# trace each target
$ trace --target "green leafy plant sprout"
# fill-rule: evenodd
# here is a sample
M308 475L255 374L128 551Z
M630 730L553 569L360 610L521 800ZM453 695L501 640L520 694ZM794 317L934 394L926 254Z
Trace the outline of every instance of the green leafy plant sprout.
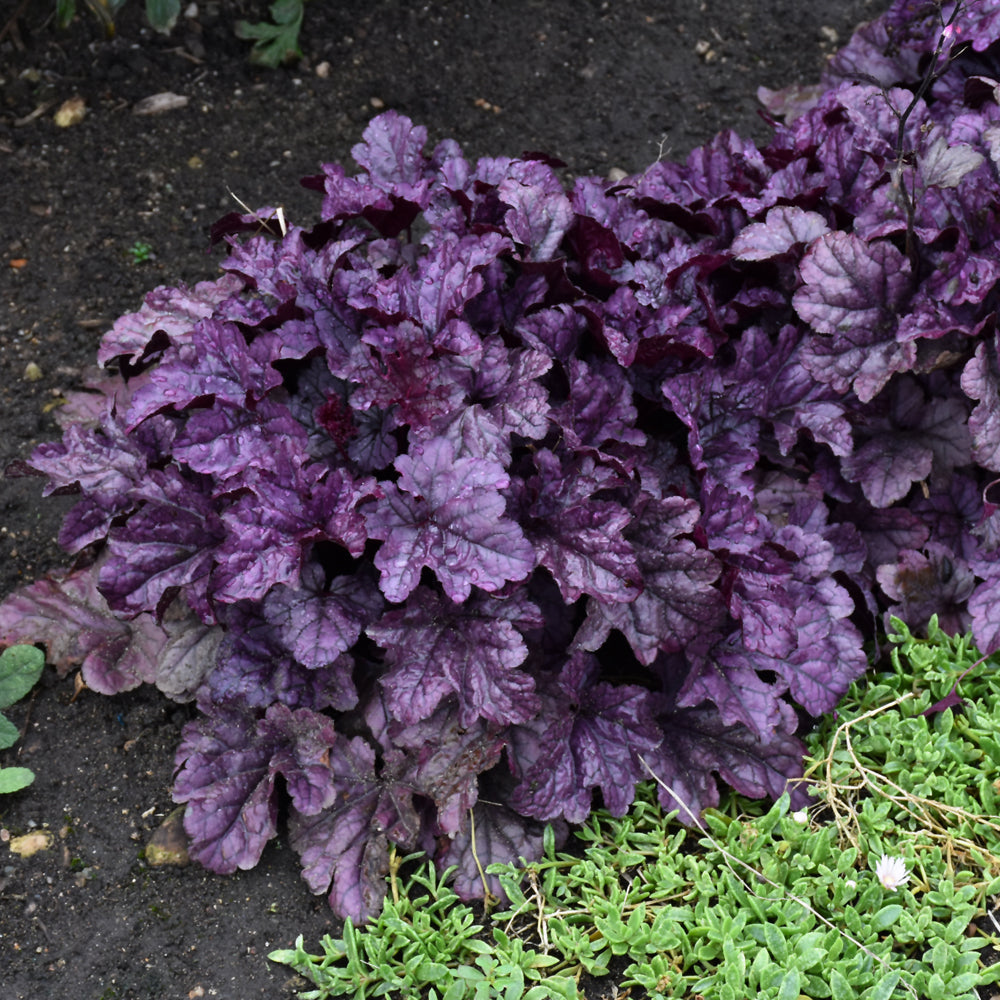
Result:
M253 63L273 68L285 63L292 62L303 57L298 42L304 11L304 0L277 0L269 6L273 23L262 22L254 24L243 21L238 21L234 29L238 38L255 41L249 57Z
M137 239L128 249L128 254L133 264L138 265L149 261L153 256L153 248L151 244Z
M703 815L701 828L681 824L657 804L655 780L643 785L629 813L620 819L598 811L577 833L577 850L557 853L549 830L544 859L533 864L490 866L507 896L506 909L479 918L426 863L404 879L398 870L419 857L392 858L386 907L378 918L362 929L347 925L341 939L323 938L321 955L309 955L302 942L269 956L293 967L317 987L302 998L401 996L445 1000L496 997L513 1000L582 996L581 979L616 974L615 987L644 989L651 997L788 1000L903 1000L977 1000L977 988L1000 981L1000 965L985 967L979 953L990 939L977 925L1000 890L1000 761L1000 659L980 657L968 637L947 637L933 618L923 639L894 619L889 658L852 686L836 712L809 735L804 784L814 803L793 811L787 794L771 806L732 795ZM886 861L899 878L885 878Z
M0 713L24 697L34 687L44 668L45 656L38 648L28 645L13 645L0 653ZM32 783L36 776L28 767L0 767L0 794L10 793L23 789ZM0 714L0 750L8 749L17 741L20 735L18 728L2 714Z

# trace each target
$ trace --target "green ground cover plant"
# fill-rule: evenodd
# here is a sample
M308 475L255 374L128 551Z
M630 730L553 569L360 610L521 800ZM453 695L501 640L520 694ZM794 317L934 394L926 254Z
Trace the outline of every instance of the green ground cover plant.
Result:
M27 695L37 682L44 668L45 658L43 651L29 645L14 645L0 652L0 750L8 749L15 744L20 735L18 728L1 713ZM31 770L24 767L0 767L0 794L15 792L31 784L35 776Z
M525 866L492 865L510 900L500 909L472 910L426 862L403 878L399 869L420 856L394 857L385 909L363 929L347 921L342 938L323 938L320 955L309 954L300 937L295 948L271 953L272 960L290 965L316 986L301 998L406 996L432 1000L576 998L582 977L610 977L621 991L668 997L881 1000L910 997L932 1000L976 1000L978 988L1000 980L1000 965L985 967L980 953L990 938L979 926L1000 890L1000 738L997 657L981 658L968 637L945 635L934 618L921 639L895 618L888 653L867 677L856 682L834 712L809 736L805 778L811 806L792 812L787 794L770 806L731 794L695 829L658 805L656 780L644 784L629 814L619 819L598 810L577 833L576 851L557 852L550 834L543 859Z

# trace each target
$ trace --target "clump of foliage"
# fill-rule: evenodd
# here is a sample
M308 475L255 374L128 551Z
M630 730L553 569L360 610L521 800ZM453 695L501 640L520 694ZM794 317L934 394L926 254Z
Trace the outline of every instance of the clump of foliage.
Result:
M47 641L57 665L80 663L88 686L109 693L147 682L199 706L178 750L176 787L196 859L220 873L256 865L287 791L290 838L310 885L340 913L361 921L380 909L391 844L430 849L463 898L482 891L481 865L540 855L545 822L558 834L589 816L596 793L612 815L623 815L650 768L661 780L660 803L697 814L719 803L718 777L747 797L778 797L803 766L798 714L827 714L867 666L863 645L886 612L919 624L933 611L988 652L1000 646L1000 515L990 495L1000 471L1000 355L995 320L1000 272L1000 85L994 80L1000 12L979 2L944 10L899 2L834 59L821 94L766 95L788 118L764 150L725 132L680 164L661 162L618 184L582 177L567 192L544 156L467 161L451 139L426 152L426 132L392 111L372 120L353 154L359 174L332 163L307 183L323 193L321 220L309 230L270 210L228 217L215 230L231 249L218 281L154 292L103 338L98 359L120 371L74 402L62 442L40 446L26 464L55 490L81 493L60 537L82 566L11 596L0 609L0 641Z
M787 794L768 810L735 796L707 814L703 832L681 825L655 802L656 784L645 783L625 818L597 810L577 834L577 851L561 854L549 842L543 858L527 866L498 865L494 869L508 893L508 907L479 921L428 868L402 880L393 869L385 911L364 930L347 923L341 938L323 937L320 956L308 953L302 940L269 956L292 967L316 986L302 1000L392 995L455 999L480 997L577 997L580 976L607 978L616 959L628 961L612 981L618 989L640 987L655 997L876 999L977 1000L977 989L1000 980L1000 965L985 967L978 953L991 941L976 925L1000 891L1000 825L996 818L1000 762L996 664L978 656L968 637L947 637L933 621L924 640L896 620L891 669L857 682L809 740L806 768L814 801L809 809L791 813ZM883 855L903 859L907 875L896 889L883 883L876 870ZM499 974L479 993L486 968Z
M0 750L6 750L16 743L20 735L17 726L3 715L2 711L7 709L27 695L41 676L45 663L45 655L41 650L29 645L15 645L4 649L0 656ZM28 786L34 781L35 775L29 768L14 766L0 767L0 794L11 793Z
M298 43L303 17L305 0L276 0L270 7L272 22L251 23L241 20L235 24L236 37L254 41L250 56L252 62L273 68L303 57ZM145 0L145 9L149 25L160 33L169 34L175 26L181 10L180 0ZM127 0L83 0L84 4L102 24L110 38L115 33L114 16ZM68 26L76 14L76 0L56 0L57 23L62 27Z

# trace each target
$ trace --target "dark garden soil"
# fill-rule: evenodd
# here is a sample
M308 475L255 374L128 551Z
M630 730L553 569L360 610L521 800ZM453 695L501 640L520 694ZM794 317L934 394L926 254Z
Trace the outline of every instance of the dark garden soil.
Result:
M207 226L241 200L251 207L282 204L287 218L308 224L320 199L297 184L325 161L347 159L369 116L393 107L428 127L431 142L454 136L472 157L544 150L564 160L570 175L640 170L660 155L678 158L725 126L764 140L768 126L757 116L756 87L815 81L827 54L887 4L879 0L464 0L433 2L327 0L307 4L302 63L276 72L253 67L231 29L237 18L262 19L265 3L198 1L168 39L145 28L138 0L125 5L113 42L86 16L61 33L53 25L54 0L0 1L0 468L58 433L51 411L62 393L81 384L103 331L157 284L193 283L214 276L221 253L207 253ZM0 1000L178 1000L202 996L241 1000L290 997L297 983L265 956L303 933L310 944L337 927L323 898L310 895L290 849L279 838L254 871L221 878L194 867L153 869L143 859L143 846L168 813L174 748L190 711L147 689L117 698L100 697L48 672L33 696L10 711L26 735L0 762L29 766L38 774L34 786L0 801ZM39 480L0 480L0 598L64 561L54 541L66 500L41 501ZM52 846L27 859L10 852L8 840L34 830L49 831ZM186 106L154 115L135 115L137 101L164 91L187 97ZM59 128L53 117L64 101L79 96L85 104L82 122Z

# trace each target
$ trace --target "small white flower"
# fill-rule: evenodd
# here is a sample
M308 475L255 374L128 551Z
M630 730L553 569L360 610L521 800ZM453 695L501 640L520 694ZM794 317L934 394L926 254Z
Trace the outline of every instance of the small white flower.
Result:
M856 888L857 882L853 879L848 879L845 881L845 885L850 888Z
M806 810L799 810L792 813L792 818L796 823L803 824L808 823L808 814Z
M875 872L882 886L889 890L896 890L906 884L910 874L906 868L905 859L889 856L883 854L876 865Z

